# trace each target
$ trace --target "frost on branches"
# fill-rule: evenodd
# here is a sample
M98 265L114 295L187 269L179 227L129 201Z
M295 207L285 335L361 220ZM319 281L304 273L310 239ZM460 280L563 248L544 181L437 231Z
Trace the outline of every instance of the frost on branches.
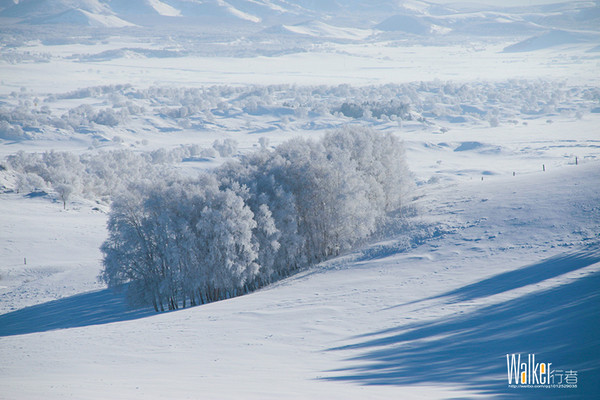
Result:
M128 192L114 200L108 223L109 237L102 247L104 269L100 277L111 287L119 287L125 284L132 301L142 304L152 304L157 311L201 304L242 294L289 275L302 268L349 250L370 236L383 224L388 213L401 208L411 186L401 142L390 134L383 134L364 128L348 127L328 134L319 142L297 139L286 142L272 151L265 148L193 180L177 180L132 186Z

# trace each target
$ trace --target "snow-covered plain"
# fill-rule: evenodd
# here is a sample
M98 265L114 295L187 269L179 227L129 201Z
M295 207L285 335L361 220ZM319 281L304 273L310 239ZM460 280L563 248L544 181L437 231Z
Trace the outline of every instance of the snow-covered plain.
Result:
M9 2L0 2L2 49L0 69L0 106L2 113L0 159L20 152L66 151L79 155L126 149L138 153L195 144L209 150L215 140L234 139L241 155L268 143L273 146L293 137L319 138L326 131L346 124L371 126L402 138L415 179L414 210L400 231L378 236L369 244L251 294L198 307L158 314L149 309L129 309L122 293L113 293L97 281L109 203L77 192L65 207L51 187L42 192L19 191L18 173L8 168L0 171L0 399L67 398L213 398L217 399L320 398L597 398L600 394L599 276L600 272L600 116L598 35L592 28L598 3L588 2L517 9L439 8L423 1L402 2L401 10L381 1L381 12L367 12L354 2L339 11L334 3L317 10L306 1L208 1L202 10L235 30L211 25L195 39L184 26L167 35L168 27L191 18L193 2L163 0L143 2L83 2L73 23L81 24L82 14L88 26L15 25L17 18L73 18L67 9L40 7L35 15ZM512 389L507 386L506 355L510 353L534 354L559 368L578 371L578 389ZM404 117L343 114L343 102L374 109L393 100L410 106ZM218 165L229 158L216 155L174 161L173 168L188 175ZM159 20L156 31L94 30L97 22L118 20L130 25ZM99 122L97 111L118 110L116 123ZM394 23L410 17L416 32L398 31ZM376 27L393 14L404 16L387 21L385 32ZM476 36L481 29L509 31Z

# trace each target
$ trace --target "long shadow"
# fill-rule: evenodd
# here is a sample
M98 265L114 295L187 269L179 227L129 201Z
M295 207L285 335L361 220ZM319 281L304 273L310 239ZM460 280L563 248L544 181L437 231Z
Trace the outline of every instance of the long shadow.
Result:
M53 330L89 326L136 319L157 314L150 308L132 309L127 303L125 293L118 293L108 289L81 294L29 307L5 314L0 315L0 336L8 336L42 332Z
M492 277L439 295L408 303L390 307L393 308L413 303L447 297L452 297L451 302L461 302L489 296L502 293L529 285L535 284L594 264L600 262L600 245L591 245L580 251L567 253L550 258L538 263L528 266L496 275Z
M480 392L494 398L559 398L600 399L600 271L554 288L483 308L461 317L399 327L393 333L389 331L375 332L371 335L387 335L331 350L346 350L363 352L349 359L353 366L332 372L335 376L324 379L338 381L352 381L367 385L451 384ZM506 354L534 354L539 362L551 362L554 369L573 370L578 372L578 389L508 389Z
M440 295L432 298L449 297L455 297L457 301L466 301L501 293L529 285L538 283L554 277L586 267L596 263L600 262L600 246L594 245L586 248L585 250L553 257L536 264L507 272L495 276L481 281Z

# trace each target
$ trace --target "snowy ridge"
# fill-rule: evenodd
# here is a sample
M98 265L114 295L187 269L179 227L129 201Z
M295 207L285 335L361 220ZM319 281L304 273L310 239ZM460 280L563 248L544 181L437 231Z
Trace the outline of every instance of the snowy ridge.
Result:
M415 16L399 15L395 15L388 18L376 26L377 29L385 31L400 31L418 35L431 34L433 26L420 18Z
M241 19L256 23L257 23L261 22L261 18L242 11L232 6L223 0L217 0L217 2L220 7L224 7L229 13Z
M283 25L281 29L297 34L315 37L330 38L352 40L361 40L373 35L374 31L370 30L353 28L339 27L334 26L318 21L312 21L295 25ZM270 28L269 32L273 32L274 30Z
M41 18L37 20L38 23L45 24L66 24L81 25L95 27L120 28L122 27L135 26L135 25L120 18L114 15L100 14L78 9L73 9L45 18Z
M573 32L558 30L552 30L552 31L536 36L529 38L523 41L504 48L504 52L527 52L539 50L562 45L592 42L600 43L600 34L596 34L596 35L577 32Z
M575 32L581 30L597 32L599 17L597 4L590 2L565 3L551 6L499 8L472 5L468 8L458 5L442 6L420 1L381 1L375 6L367 6L361 1L342 2L235 0L209 0L200 2L180 0L79 0L25 0L17 3L7 2L0 10L0 18L17 18L21 23L40 24L61 22L65 23L119 28L127 25L117 19L143 26L154 27L164 26L179 31L179 25L173 23L172 17L182 17L181 29L189 29L201 20L203 25L194 27L199 30L223 24L255 25L258 30L274 33L278 30L313 37L356 40L368 37L374 28L385 32L384 39L401 38L408 34L426 40L449 34L459 37L507 37L516 42L530 36L556 29ZM531 46L531 51L565 43L564 35L560 38L553 36L543 44ZM597 42L597 36L582 35L578 41Z
M168 16L172 17L177 16L181 16L181 11L176 9L173 7L165 3L158 0L147 0L151 7L159 14L163 16Z
M14 17L27 19L34 17L48 17L58 13L70 10L83 10L97 14L108 14L112 13L110 6L101 0L60 0L56 1L52 0L23 0L15 3L1 12L2 16Z

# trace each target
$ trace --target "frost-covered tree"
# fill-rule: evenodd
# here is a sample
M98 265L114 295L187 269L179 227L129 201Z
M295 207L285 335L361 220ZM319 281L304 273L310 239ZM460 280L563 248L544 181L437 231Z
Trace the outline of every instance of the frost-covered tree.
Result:
M384 209L377 204L378 196L369 191L369 177L360 170L351 148L345 148L342 142L338 147L326 145L326 141L318 143L301 140L292 140L278 147L276 153L286 161L287 171L279 178L294 196L296 205L298 231L304 240L304 253L310 262L317 262L351 248L358 242L369 236L376 228L377 219L384 213Z
M226 139L222 140L215 140L213 144L213 148L218 152L221 157L230 157L234 155L237 150L238 144L236 140L230 139Z
M375 231L387 213L402 207L402 201L409 189L410 182L401 143L393 136L377 133L370 129L346 127L328 134L320 143L298 139L289 141L279 146L273 151L262 150L244 158L241 162L227 165L219 171L221 180L231 187L240 186L248 189L247 202L256 215L260 205L268 207L278 232L279 250L276 259L283 259L287 267L316 262L349 249ZM276 275L286 275L285 268L278 267L276 260L272 267ZM272 270L269 265L264 271Z
M229 190L220 190L214 177L204 176L195 181L177 182L132 187L130 191L113 202L108 224L109 237L102 246L104 269L100 278L111 287L117 287L129 282L130 295L135 301L153 304L156 310L175 309L181 305L202 303L217 300L239 294L247 282L253 279L258 272L256 245L252 239L252 231L256 226L253 214L238 195Z
M350 126L329 133L323 138L324 146L331 152L342 152L347 154L354 166L369 186L369 198L371 203L383 208L387 212L400 209L412 187L411 175L406 162L403 145L396 136L389 134L383 134L368 128Z
M44 181L39 175L31 173L22 173L17 176L16 188L18 192L31 192L39 190L46 188L46 184Z
M410 185L401 144L393 135L377 133L370 129L346 127L328 134L320 142L298 139L291 140L272 150L264 148L192 180L171 179L133 186L113 202L108 225L109 237L102 246L104 268L101 278L112 287L128 283L131 296L138 301L153 304L156 310L173 309L189 304L193 305L235 296L291 274L302 267L348 251L374 233L385 221L386 215L402 206ZM162 152L151 155L163 159L169 154Z
M253 282L254 286L259 286L288 275L305 263L302 252L303 240L298 230L297 219L296 200L290 189L286 185L282 178L286 173L286 165L283 159L273 152L262 150L245 157L241 162L232 162L217 170L217 174L221 183L222 187L231 189L243 198L255 215L257 227L254 231L254 237L259 246L258 251L258 257L261 267L260 275L256 278L261 282Z
M59 183L61 184L57 184L54 188L63 203L63 209L66 209L66 204L67 202L74 190L74 186L64 183Z

